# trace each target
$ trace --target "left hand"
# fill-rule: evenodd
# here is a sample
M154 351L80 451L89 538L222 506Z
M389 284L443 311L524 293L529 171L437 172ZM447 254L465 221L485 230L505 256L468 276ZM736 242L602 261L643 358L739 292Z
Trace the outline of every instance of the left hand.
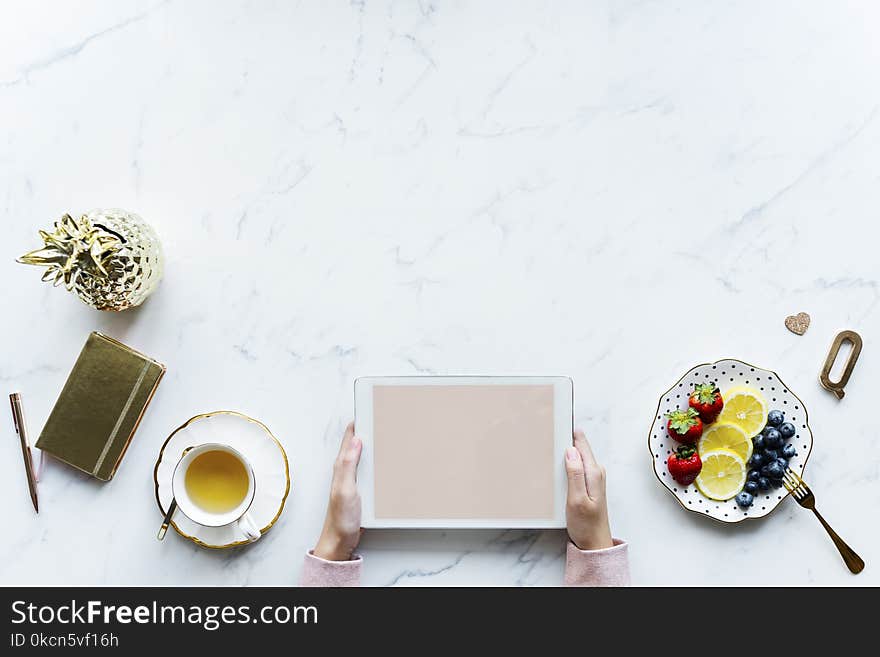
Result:
M357 487L356 479L357 469L362 449L362 441L354 435L354 422L347 426L334 466L329 501L322 533L313 552L316 557L332 561L349 561L360 539L361 529L361 501Z

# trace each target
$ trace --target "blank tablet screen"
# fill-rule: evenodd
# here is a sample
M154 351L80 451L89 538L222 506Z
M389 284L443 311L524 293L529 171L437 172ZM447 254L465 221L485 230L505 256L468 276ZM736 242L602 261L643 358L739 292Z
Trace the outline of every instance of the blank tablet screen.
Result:
M554 458L554 385L376 385L373 389L373 429L375 518L522 519L554 519L554 469L561 466Z

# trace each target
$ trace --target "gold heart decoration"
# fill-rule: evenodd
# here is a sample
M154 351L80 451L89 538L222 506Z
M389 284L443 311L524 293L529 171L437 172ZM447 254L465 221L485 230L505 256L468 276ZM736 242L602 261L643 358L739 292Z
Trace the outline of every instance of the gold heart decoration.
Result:
M798 335L804 335L810 324L810 315L804 312L801 312L796 315L791 315L785 318L785 325L788 330Z

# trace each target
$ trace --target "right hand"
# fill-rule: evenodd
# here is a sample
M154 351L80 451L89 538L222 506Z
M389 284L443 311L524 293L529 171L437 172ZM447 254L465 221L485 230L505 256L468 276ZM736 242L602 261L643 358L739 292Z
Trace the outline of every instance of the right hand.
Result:
M568 484L566 511L567 526L569 537L576 547L582 550L595 550L613 547L606 501L606 471L597 462L583 432L577 429L573 435L573 446L566 449L565 462Z

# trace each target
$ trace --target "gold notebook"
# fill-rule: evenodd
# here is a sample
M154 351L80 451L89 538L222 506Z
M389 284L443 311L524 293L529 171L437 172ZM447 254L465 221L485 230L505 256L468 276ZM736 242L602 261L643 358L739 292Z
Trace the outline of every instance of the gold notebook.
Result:
M89 336L39 437L36 447L73 466L101 480L109 481L113 476L165 371L164 366L121 343L94 331Z

